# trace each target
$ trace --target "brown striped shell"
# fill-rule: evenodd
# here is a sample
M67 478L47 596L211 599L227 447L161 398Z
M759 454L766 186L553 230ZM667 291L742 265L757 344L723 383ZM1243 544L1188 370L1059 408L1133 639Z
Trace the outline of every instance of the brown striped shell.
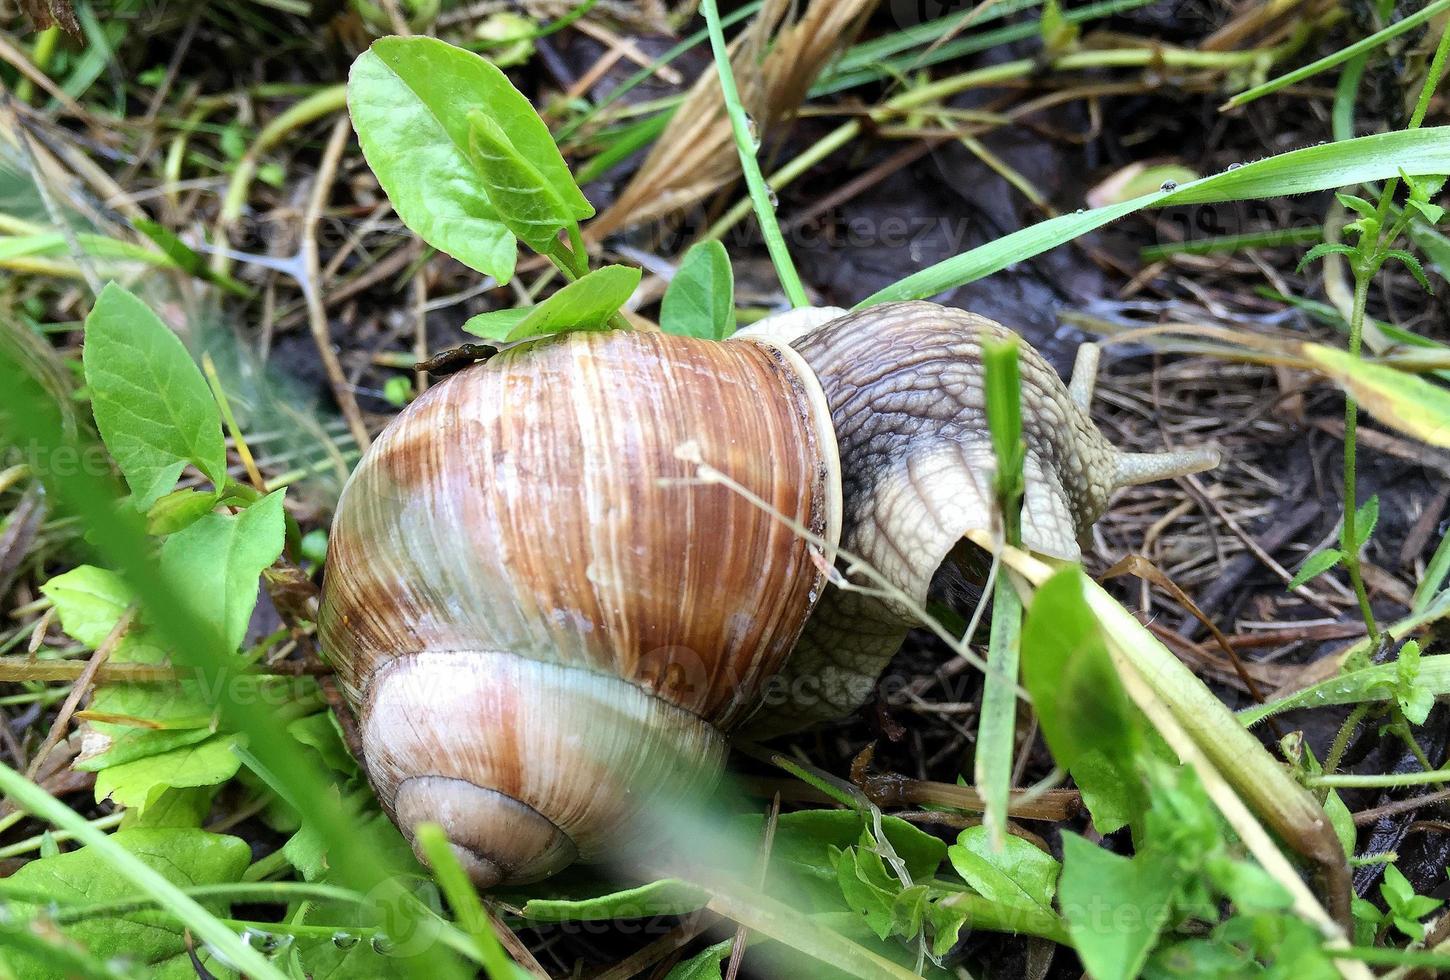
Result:
M360 462L343 493L333 527L320 618L321 639L358 716L368 772L380 800L406 835L422 820L441 823L461 861L480 885L535 881L628 837L640 813L666 793L689 792L713 781L722 763L725 732L754 710L760 686L787 657L822 587L822 556L786 524L729 487L697 481L698 458L833 547L840 528L839 465L825 400L809 369L791 349L742 339L720 343L650 333L574 333L512 349L440 382L395 419Z

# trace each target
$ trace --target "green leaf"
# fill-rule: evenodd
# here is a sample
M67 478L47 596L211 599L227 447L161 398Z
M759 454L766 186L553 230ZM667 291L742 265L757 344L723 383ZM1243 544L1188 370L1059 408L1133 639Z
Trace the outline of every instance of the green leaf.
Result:
M176 592L189 598L196 613L221 627L226 643L233 649L240 646L258 596L258 580L262 570L270 566L281 553L284 538L283 491L279 489L253 504L235 516L218 513L209 514L167 539L161 550L161 570Z
M490 201L509 230L536 251L547 254L554 245L559 232L573 221L566 205L543 176L514 146L501 126L480 109L469 112L471 159L481 175Z
M523 917L538 921L555 922L642 918L663 915L684 914L702 907L708 900L708 892L696 886L676 879L660 879L640 886L580 900L558 899L531 899L522 908Z
M1310 556L1304 562L1288 584L1287 589L1291 591L1298 588L1339 564L1344 558L1343 552L1337 549L1326 549Z
M173 487L184 465L194 463L218 488L226 483L226 456L218 411L205 380L182 343L143 302L113 282L104 287L85 323L84 367L96 421L104 442L122 471L139 507L145 509Z
M1022 634L1023 679L1036 708L1042 731L1058 763L1068 768L1091 747L1113 760L1132 760L1140 752L1142 719L1137 715L1119 681L1095 617L1083 599L1080 568L1068 566L1055 574L1035 593Z
M346 747L336 717L329 711L322 711L288 723L288 732L300 743L315 749L329 769L349 775L357 772L357 763Z
M1168 918L1178 886L1178 874L1172 862L1155 852L1143 852L1131 859L1115 855L1071 832L1062 834L1064 858L1060 886L1060 904L1073 944L1092 980L1130 980L1138 976Z
M1424 221L1431 225L1438 224L1445 215L1445 209L1439 206L1416 200L1407 201L1407 206L1417 212Z
M1272 702L1243 710L1236 715L1244 726L1250 727L1272 715L1295 709L1391 700L1395 697L1396 683L1402 668L1397 662L1377 665L1350 672L1314 685ZM1418 663L1415 686L1426 691L1432 696L1450 695L1450 656L1425 656Z
M159 498L147 511L147 533L160 538L185 528L215 508L220 498L217 493L187 488L173 491Z
M134 593L117 573L89 565L82 565L50 579L39 588L42 593L53 601L64 632L93 650L100 645L135 598Z
M1039 31L1045 49L1052 57L1064 53L1072 47L1081 29L1074 23L1065 19L1059 0L1045 0L1039 23Z
M1436 127L1410 131L1396 131L1299 149L1114 205L1048 219L938 263L881 290L856 305L860 308L898 300L926 299L1042 253L1126 215L1145 208L1286 196L1376 181L1397 176L1401 168L1413 173L1438 173L1450 170L1450 128Z
M502 222L471 159L469 113L481 109L508 134L510 144L543 176L577 221L593 215L593 209L576 186L548 130L530 104L499 69L477 55L428 37L382 38L354 62L348 85L349 108L366 158L402 220L430 244L502 282L512 277L516 255L515 237Z
M237 882L251 860L251 850L242 839L191 829L133 829L113 833L109 839L171 883L180 887ZM124 915L100 915L83 918L64 927L69 938L102 955L123 956L146 967L146 976L193 976L185 950L184 925L148 912L134 912ZM0 894L6 887L29 893L44 892L62 909L75 903L98 904L136 897L137 886L117 872L105 857L89 846L25 864L0 885ZM26 969L25 955L0 954L20 976L49 976ZM10 912L24 922L42 910L16 902L9 904Z
M835 877L832 850L843 850L857 842L863 829L863 818L858 812L846 810L807 810L781 814L778 819L771 854L771 867L788 867L800 874ZM905 865L914 880L932 877L946 857L947 847L939 838L926 833L910 822L889 815L882 818L882 830L892 849ZM763 830L763 818L758 814L740 818L741 833L752 839L758 839Z
M197 744L110 767L96 774L95 793L98 801L108 799L141 815L166 789L217 785L234 777L240 767L240 759L233 750L237 740L235 735L217 735Z
M1379 518L1379 499L1377 493L1369 498L1356 509L1355 521L1356 527L1356 548L1363 548L1373 533Z
M1061 868L1057 860L1032 844L1016 836L1008 836L999 850L991 848L986 827L978 826L961 831L956 844L948 848L948 857L955 869L975 891L996 904L1008 907L1028 906L1052 915L1052 902Z
M1352 210L1364 217L1373 217L1378 213L1375 205L1361 197L1343 192L1336 192L1335 197L1345 208Z
M1351 813L1336 790L1330 789L1324 803L1325 812L1347 857L1353 857L1357 843L1357 829Z
M522 311L515 309L479 314L465 323L463 328L466 332L491 340L506 342L573 331L602 329L633 293L641 278L641 270L631 267L612 265L600 268L558 290L542 303Z
M686 253L663 298L660 319L661 330L668 334L718 340L728 337L736 328L733 273L728 253L720 242L712 240L694 245Z
M850 847L836 854L837 880L842 893L850 907L865 918L866 922L879 938L885 939L892 934L895 923L894 910L895 901L902 888L900 882L889 876L879 855L869 849Z
M946 956L956 944L970 914L966 909L941 902L928 903L926 910L926 917L932 928L932 955L939 958Z
M125 830L142 827L155 829L164 828L200 828L209 814L218 786L209 786L176 788L164 790L150 801L144 812L126 811L121 828Z
M1305 254L1296 267L1296 273L1302 271L1315 261L1331 254L1354 256L1358 254L1358 250L1351 246L1338 243L1320 243L1312 248Z
M721 965L730 954L733 947L734 939L727 939L708 947L692 957L677 964L666 976L666 980L721 980Z
M1450 392L1419 377L1390 367L1365 361L1340 350L1316 344L1303 344L1303 353L1317 368L1351 395L1368 411L1383 423L1431 445L1450 448Z
M1395 664L1397 668L1395 688L1396 701L1405 717L1411 724L1420 725L1424 723L1433 705L1436 692L1428 685L1422 682L1420 646L1417 641L1412 640L1405 643L1401 648Z
M202 255L189 247L169 229L158 223L145 218L134 218L132 224L160 248L173 263L188 274L205 281L213 283L236 295L248 296L250 291L242 284L228 275L216 274Z
M1205 870L1214 884L1241 911L1250 913L1286 911L1293 905L1293 898L1283 886L1264 870L1252 862L1234 859L1219 854L1205 862Z
M1393 249L1386 252L1386 257L1398 260L1408 269L1415 280L1426 292L1433 293L1433 289L1425 274L1423 267L1418 259L1413 254L1401 249Z

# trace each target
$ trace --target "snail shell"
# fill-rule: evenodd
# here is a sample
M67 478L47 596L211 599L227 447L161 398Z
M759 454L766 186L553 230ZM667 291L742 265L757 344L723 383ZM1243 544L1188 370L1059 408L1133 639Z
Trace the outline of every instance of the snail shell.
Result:
M331 536L319 627L321 639L358 717L369 776L383 806L408 837L422 820L441 823L459 859L479 886L538 881L577 859L594 860L636 830L640 812L663 794L689 793L713 782L723 761L726 732L753 712L760 686L784 662L823 586L823 557L786 525L732 489L695 481L697 456L833 547L840 528L839 461L823 395L803 361L790 349L744 339L719 343L652 333L573 333L509 350L437 384L391 423L358 465L341 497Z

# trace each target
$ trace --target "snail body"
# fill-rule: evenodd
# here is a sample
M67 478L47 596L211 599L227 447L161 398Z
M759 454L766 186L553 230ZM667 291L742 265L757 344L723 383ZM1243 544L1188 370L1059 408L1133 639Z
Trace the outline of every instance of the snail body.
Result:
M915 620L899 599L824 585L837 543L879 569L894 588L917 602L963 531L997 525L991 495L993 460L982 404L981 341L1006 330L980 317L926 303L907 302L834 318L808 313L721 343L649 333L573 333L517 347L444 380L395 419L361 461L339 500L318 628L359 722L368 772L382 804L407 836L423 820L441 823L463 865L480 886L538 881L576 860L596 860L637 829L639 815L670 794L696 793L714 781L724 761L727 733L745 724L766 735L843 715L861 702ZM1212 453L1134 456L1114 451L1048 365L1025 344L1022 356L1027 489L1023 518L1024 543L1042 553L1069 558L1116 486L1206 468ZM793 693L757 715L763 687L779 674ZM731 484L698 480L700 461Z

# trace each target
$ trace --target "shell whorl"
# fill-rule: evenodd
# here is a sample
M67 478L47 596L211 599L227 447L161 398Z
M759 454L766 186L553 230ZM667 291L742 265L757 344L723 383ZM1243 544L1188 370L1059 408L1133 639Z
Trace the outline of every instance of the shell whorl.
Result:
M984 340L1010 336L1005 327L974 314L921 301L870 307L806 331L793 342L820 379L830 405L842 459L844 512L842 549L866 561L921 607L934 574L969 529L1001 530L992 482L996 464L986 418L981 348ZM1022 515L1023 545L1041 554L1071 560L1080 557L1079 545L1118 487L1207 468L1218 461L1213 450L1176 454L1122 454L1111 446L1042 356L1025 342L1020 353L1025 492ZM749 724L750 733L762 736L844 716L863 703L916 619L902 602L872 594L831 589L818 605L793 655L774 686L781 695Z
M829 540L840 522L834 440L820 392L795 353L751 342L716 343L653 333L574 333L505 352L430 389L386 429L349 479L334 522L320 623L322 641L360 718L369 773L381 801L407 834L422 819L438 820L479 884L535 880L628 836L656 793L698 788L713 780L725 752L720 734L748 715L761 685L787 656L823 583L810 544L726 486L700 484L678 447L693 443L701 458L783 514Z

